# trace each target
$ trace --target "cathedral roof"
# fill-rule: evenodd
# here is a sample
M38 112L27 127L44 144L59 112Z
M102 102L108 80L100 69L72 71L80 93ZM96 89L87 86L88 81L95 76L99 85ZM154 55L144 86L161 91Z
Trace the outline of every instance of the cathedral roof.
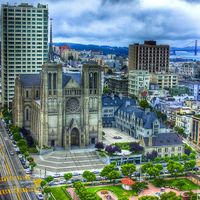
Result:
M23 85L21 86L29 87L36 86L40 86L40 74L20 74L19 76L21 84Z
M81 73L79 72L75 72L77 73L71 72L73 73L67 72L69 73L63 73L63 87L72 79L76 81L80 86L81 84Z
M20 74L19 76L21 84L23 85L21 86L29 87L36 86L40 86L40 74ZM80 86L81 84L81 73L79 72L75 73L63 73L63 78L62 76L63 80L63 87L72 79L76 81Z

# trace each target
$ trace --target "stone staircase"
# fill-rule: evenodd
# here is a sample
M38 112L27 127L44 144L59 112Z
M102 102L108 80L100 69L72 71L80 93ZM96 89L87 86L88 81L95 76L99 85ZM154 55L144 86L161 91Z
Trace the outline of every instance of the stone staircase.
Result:
M77 150L74 150L70 151L56 151L49 153L50 154L40 156L36 158L37 168L45 170L59 173L62 172L81 171L88 170L93 170L102 169L105 165L99 158L97 154L94 150L92 151Z

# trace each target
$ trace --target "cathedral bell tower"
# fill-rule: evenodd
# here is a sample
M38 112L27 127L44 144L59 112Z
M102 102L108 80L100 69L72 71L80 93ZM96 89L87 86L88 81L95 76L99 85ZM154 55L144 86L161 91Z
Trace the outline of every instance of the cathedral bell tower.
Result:
M42 69L41 76L41 117L42 115L41 122L41 126L43 126L43 131L41 134L41 141L42 141L41 145L49 146L53 147L58 146L62 147L62 114L63 116L62 107L62 65L54 62L50 62L45 64L44 64Z
M84 121L85 141L85 145L94 144L98 141L102 141L102 114L101 116L102 110L102 106L101 99L102 101L101 82L101 67L95 63L96 64L90 63L88 64L84 64L83 67L83 80L82 78L83 84L82 82L84 89L83 87L84 108L83 117Z

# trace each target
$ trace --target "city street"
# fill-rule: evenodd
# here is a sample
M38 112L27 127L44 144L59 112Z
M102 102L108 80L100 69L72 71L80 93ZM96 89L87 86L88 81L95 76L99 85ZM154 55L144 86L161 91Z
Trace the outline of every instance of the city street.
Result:
M25 177L26 175L22 166L18 159L17 154L11 155L10 152L15 152L9 139L4 126L2 122L0 122L0 137L1 151L0 149L1 157L1 163L2 163L0 171L2 175L2 177ZM6 188L6 184L8 186L7 189L10 189L10 194L5 195L1 193L1 199L8 199L27 200L33 200L37 199L35 193L33 192L25 192L29 190L24 187L24 183L25 181L23 179L23 185L21 181L16 178L14 178L10 180L8 178L7 182L1 183L1 185L4 184L4 188ZM33 185L29 185L29 189L34 187L33 183ZM28 181L29 183L30 184L30 181Z

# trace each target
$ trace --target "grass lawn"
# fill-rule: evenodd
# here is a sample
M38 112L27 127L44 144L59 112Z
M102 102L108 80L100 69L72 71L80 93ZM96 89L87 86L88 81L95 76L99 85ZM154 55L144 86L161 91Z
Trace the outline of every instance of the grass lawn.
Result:
M134 191L127 191L122 188L120 184L120 186L118 185L114 186L110 185L111 186L100 186L87 188L88 191L95 194L99 191L101 190L105 190L112 191L118 198L124 196L128 197L137 195L138 194Z
M60 186L62 187L51 187L51 192L53 196L54 196L56 200L71 200L70 196L68 194L65 190L66 190L66 187L64 186Z
M159 179L151 181L153 185L157 186L158 187L170 186L175 187L180 190L183 191L193 190L200 189L200 187L191 181L185 178L178 178L176 179L169 179L167 180Z

